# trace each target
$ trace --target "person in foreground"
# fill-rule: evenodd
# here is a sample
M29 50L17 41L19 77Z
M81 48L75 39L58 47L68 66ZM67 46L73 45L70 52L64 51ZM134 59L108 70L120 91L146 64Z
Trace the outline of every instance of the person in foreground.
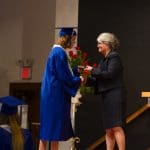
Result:
M0 97L0 149L3 150L34 150L32 137L31 134L28 129L21 129L21 125L20 124L18 115L17 110L18 105L22 105L23 103L22 101L14 97L10 96L5 96L7 97Z
M59 33L59 36L57 42L52 48L48 56L48 58L46 66L44 72L41 88L40 114L40 135L39 150L46 150L46 145L47 141L52 143L51 144L51 149L54 150L58 150L58 142L61 141L65 141L74 136L73 129L72 129L70 112L71 106L71 97L76 95L76 93L80 85L80 82L84 81L83 80L83 78L79 76L75 76L71 68L68 60L67 49L71 49L74 44L76 39L76 32L72 29L74 28L62 28Z
M103 121L106 132L106 144L107 150L113 150L116 142L119 149L120 150L125 150L125 134L124 130L126 117L125 111L126 113L126 92L123 81L123 65L120 57L117 51L116 50L118 49L119 45L119 41L117 37L113 34L111 33L102 33L98 36L97 40L98 44L98 50L104 57L96 68L89 66L86 67L86 70L91 71L92 77L96 78L97 92L101 94L103 102Z

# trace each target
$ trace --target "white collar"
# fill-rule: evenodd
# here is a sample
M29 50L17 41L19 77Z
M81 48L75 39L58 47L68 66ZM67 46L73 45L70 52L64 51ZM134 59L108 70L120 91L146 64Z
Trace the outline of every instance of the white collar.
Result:
M54 44L53 47L61 47L62 49L62 46L57 44Z
M54 43L53 48L58 47L62 48L63 51L67 54L66 50L60 45L56 44L55 44Z

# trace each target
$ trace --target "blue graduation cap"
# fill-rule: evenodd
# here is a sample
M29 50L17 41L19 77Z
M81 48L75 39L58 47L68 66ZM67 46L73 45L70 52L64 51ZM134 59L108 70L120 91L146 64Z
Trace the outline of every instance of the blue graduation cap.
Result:
M20 105L24 104L24 101L21 100L15 97L11 96L7 96L5 97L0 97L0 113L2 113L8 115L12 115L16 113L17 111L18 105Z
M72 36L78 35L77 34L75 30L74 31L72 27L64 27L63 29L62 27L59 33L59 37L67 35Z

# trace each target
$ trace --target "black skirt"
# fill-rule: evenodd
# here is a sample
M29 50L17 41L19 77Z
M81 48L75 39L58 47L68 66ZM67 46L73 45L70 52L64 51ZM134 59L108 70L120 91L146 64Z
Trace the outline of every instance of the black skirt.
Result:
M124 128L125 127L126 117L126 92L124 88L113 88L115 89L108 90L104 92L100 93L102 94L103 108L103 121L104 127L105 129L109 129L114 127L118 127L120 126Z

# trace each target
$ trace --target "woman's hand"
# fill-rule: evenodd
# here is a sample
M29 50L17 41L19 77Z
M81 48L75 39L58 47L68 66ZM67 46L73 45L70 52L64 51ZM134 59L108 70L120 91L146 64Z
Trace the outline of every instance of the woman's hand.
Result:
M87 65L84 70L90 71L94 68L92 66Z

